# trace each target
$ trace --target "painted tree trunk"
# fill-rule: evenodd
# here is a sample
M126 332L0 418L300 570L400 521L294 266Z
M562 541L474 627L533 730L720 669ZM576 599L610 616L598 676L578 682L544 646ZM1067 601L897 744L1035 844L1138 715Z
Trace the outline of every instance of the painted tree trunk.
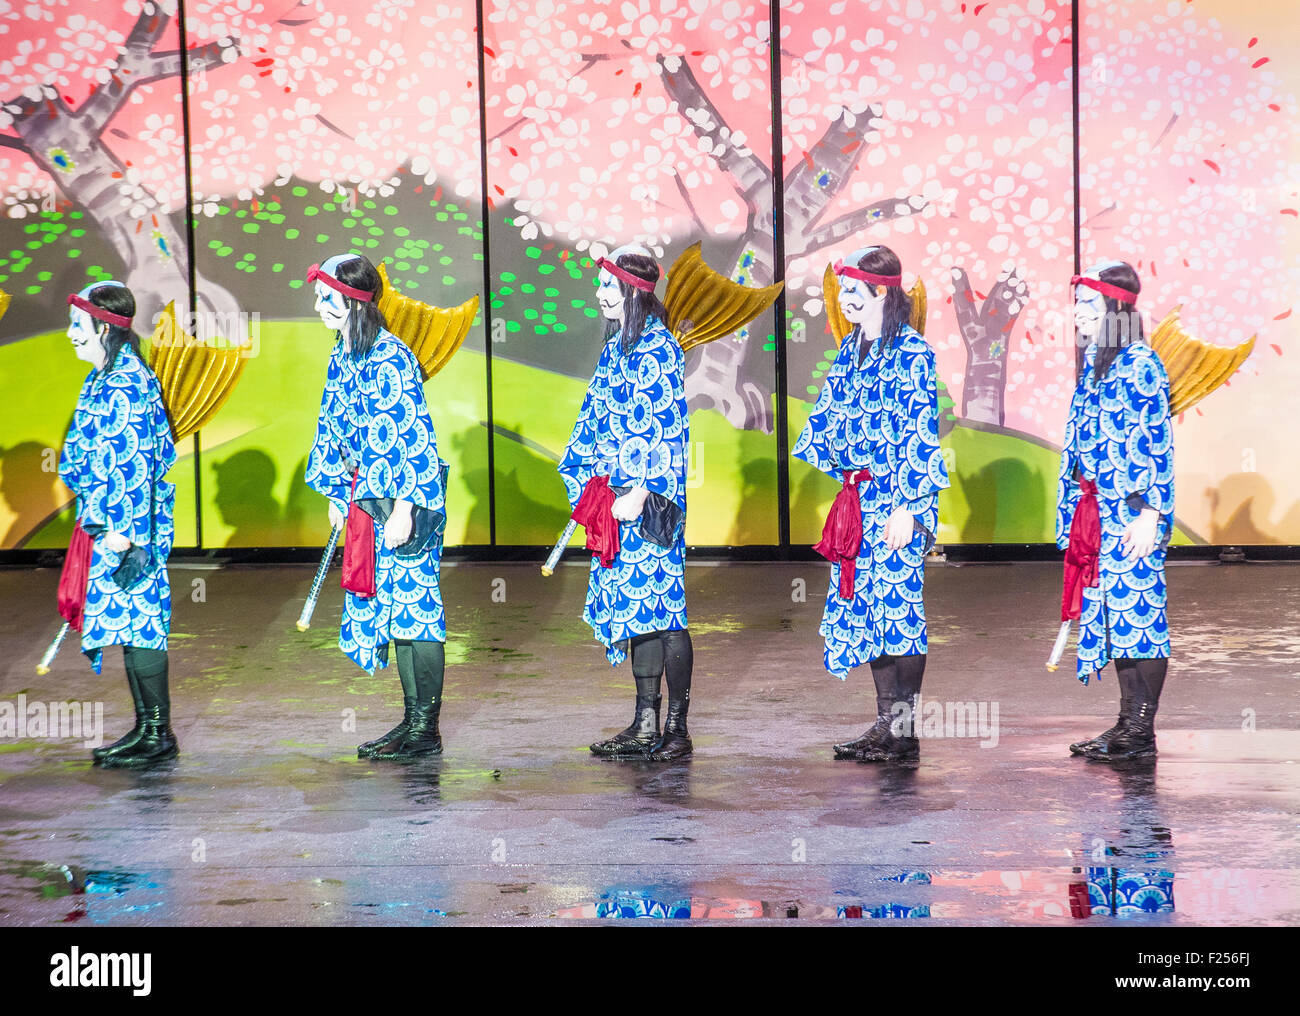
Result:
M961 416L965 419L1001 427L1005 425L1005 384L1010 335L1029 294L1027 285L1014 269L999 278L992 291L977 310L975 305L976 295L963 268L952 269L954 292L953 303L967 356L963 388Z
M158 313L173 299L182 313L188 309L187 243L154 196L141 188L134 195L135 205L144 207L144 214L131 215L124 205L122 190L127 168L73 116L42 109L16 121L15 128L30 152L32 159L95 224L122 259L125 269L125 281L137 300L136 330L149 332ZM198 278L199 311L223 315L221 321L235 322L240 309L236 298L224 288ZM52 153L58 151L61 165L55 162Z

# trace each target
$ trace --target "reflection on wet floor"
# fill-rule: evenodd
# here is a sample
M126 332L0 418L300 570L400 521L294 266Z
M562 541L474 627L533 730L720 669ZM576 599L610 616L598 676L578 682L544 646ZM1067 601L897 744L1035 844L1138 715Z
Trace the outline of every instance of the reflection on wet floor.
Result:
M1295 618L1300 615L1300 567L1170 569L1181 644L1160 709L1158 765L1112 769L1069 756L1064 746L1113 722L1115 685L1110 675L1089 687L1043 672L1060 572L1040 567L933 568L927 575L934 634L924 695L934 702L998 703L997 743L961 736L923 737L921 767L913 772L832 760L829 745L861 730L875 707L867 674L836 682L820 670L819 601L792 602L792 581L825 586L821 565L695 567L689 575L697 668L690 720L696 757L674 765L595 759L585 745L626 725L633 689L628 668L611 669L579 621L585 576L565 568L546 586L531 566L460 566L446 573L450 641L443 757L396 765L356 759L355 745L390 727L403 708L395 673L362 674L338 653L328 626L293 631L310 568L209 571L206 603L177 602L173 703L182 757L152 772L91 769L84 746L70 739L0 740L0 921L11 924L342 924L523 923L624 920L1013 924L1300 924L1300 862ZM117 656L97 679L72 652L42 679L33 670L58 574L0 572L0 593L13 612L0 645L0 699L103 701L108 736L129 725L130 703ZM508 603L491 600L495 580L504 580ZM1261 573L1272 584L1266 604L1257 596Z

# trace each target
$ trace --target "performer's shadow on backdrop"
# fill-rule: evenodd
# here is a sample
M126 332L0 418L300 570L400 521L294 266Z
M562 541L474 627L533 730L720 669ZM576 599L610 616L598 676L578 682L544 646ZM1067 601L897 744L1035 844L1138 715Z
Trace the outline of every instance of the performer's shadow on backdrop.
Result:
M57 459L49 459L51 450L36 442L26 441L10 446L0 445L0 498L11 517L0 539L0 547L19 548L45 523L63 507L60 495L64 493L57 483L57 471L45 469L47 462L57 463Z
M308 542L303 532L309 506L308 495L316 502L322 521L326 514L325 501L307 487L305 481L306 458L301 459L291 481L283 508L274 496L277 473L275 463L265 452L255 449L245 449L213 462L212 471L216 484L212 500L224 524L232 530L225 542L226 547L280 546L290 542L300 544Z

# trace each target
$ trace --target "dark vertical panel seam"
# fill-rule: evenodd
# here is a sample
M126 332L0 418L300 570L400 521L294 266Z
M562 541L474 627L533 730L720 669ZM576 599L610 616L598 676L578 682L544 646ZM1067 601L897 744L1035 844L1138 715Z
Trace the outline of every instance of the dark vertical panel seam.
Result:
M774 303L775 329L776 434L778 517L780 556L787 558L790 546L790 480L788 426L788 379L786 313L787 293L784 287ZM784 282L786 271L784 235L783 125L781 109L780 0L770 0L770 35L771 123L774 281Z
M1081 271L1081 202L1080 85L1079 81L1080 65L1080 0L1072 0L1071 49L1072 73L1073 189L1073 274L1078 275ZM1076 379L1081 372L1083 365L1083 350L1075 342Z
M177 23L180 65L179 82L181 101L185 194L184 220L187 249L188 300L191 323L195 320L197 309L197 282L195 230L193 215L193 187L192 142L189 96L188 40L185 7L185 0L177 0ZM197 431L192 437L194 461L195 517L195 545L200 549L204 547L202 510L202 462L200 436Z
M490 265L488 162L486 123L485 25L483 0L476 0L478 85L481 170L482 261L483 265L483 300L481 306L483 311L487 426L487 449L489 516L489 544L495 545L497 540L495 481L493 381L492 360L493 327L492 322L492 275Z

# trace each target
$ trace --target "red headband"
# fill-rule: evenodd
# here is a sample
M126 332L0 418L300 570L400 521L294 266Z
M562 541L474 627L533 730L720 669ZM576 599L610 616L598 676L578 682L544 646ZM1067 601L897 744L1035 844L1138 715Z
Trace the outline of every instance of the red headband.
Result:
M629 272L604 257L597 259L597 267L606 271L622 281L644 292L653 292L656 282L644 279Z
M370 302L374 300L374 293L352 287L345 284L323 271L318 264L314 264L308 271L306 279L308 283L319 281L331 288L345 295L364 302Z
M837 276L846 276L874 285L887 286L901 286L902 275L887 276L871 273L855 267L847 266L841 261L837 261L832 268Z
M1136 303L1138 293L1120 287L1103 281L1076 275L1071 278L1071 286L1081 285L1124 303Z
M125 328L130 327L132 321L131 317L115 314L93 304L88 300L76 294L70 294L67 298L67 303L84 311L93 317L110 324Z

